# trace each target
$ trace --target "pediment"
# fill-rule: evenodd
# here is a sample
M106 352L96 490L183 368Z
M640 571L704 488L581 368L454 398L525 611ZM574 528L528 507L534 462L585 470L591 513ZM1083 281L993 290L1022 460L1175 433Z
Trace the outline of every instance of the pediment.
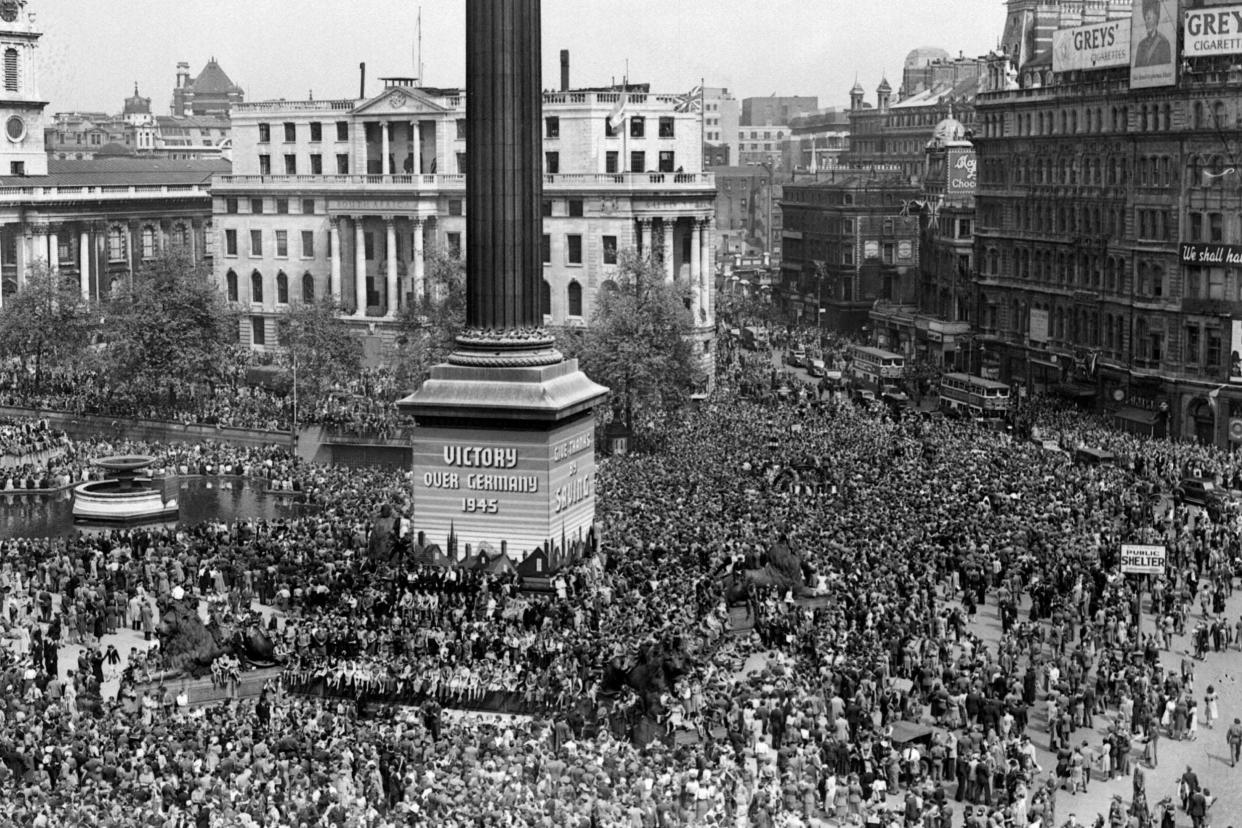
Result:
M378 115L408 113L446 113L448 109L414 87L392 87L386 89L380 94L356 107L353 112L357 115Z

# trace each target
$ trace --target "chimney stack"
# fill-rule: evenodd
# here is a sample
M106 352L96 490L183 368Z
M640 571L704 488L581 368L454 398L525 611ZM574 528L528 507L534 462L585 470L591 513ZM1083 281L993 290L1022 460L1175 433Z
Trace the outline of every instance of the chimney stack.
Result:
M359 65L360 73L360 85L359 98L363 100L366 96L365 93L366 71L366 63L361 61Z
M570 87L569 62L569 50L563 48L560 52L561 83L560 92L567 92Z

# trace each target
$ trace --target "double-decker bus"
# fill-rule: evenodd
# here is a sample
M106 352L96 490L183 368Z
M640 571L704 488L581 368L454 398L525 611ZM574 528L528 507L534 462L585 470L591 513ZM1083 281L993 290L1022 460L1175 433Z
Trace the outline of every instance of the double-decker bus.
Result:
M903 377L906 359L902 355L873 347L854 345L849 350L850 363L849 373L858 383L878 392L883 386L895 384Z
M1007 384L964 373L948 373L941 378L939 392L940 406L942 410L948 410L971 417L991 419L1004 417L1009 407L1010 388Z

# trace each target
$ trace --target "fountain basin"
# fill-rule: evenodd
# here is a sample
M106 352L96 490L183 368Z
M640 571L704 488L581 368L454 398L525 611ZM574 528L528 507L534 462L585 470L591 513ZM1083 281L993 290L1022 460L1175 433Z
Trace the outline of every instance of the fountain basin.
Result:
M103 457L94 464L112 473L114 478L85 483L75 487L72 511L74 521L125 523L157 520L176 516L179 508L176 498L165 498L162 487L154 485L152 479L138 477L138 472L153 464L154 458L142 456Z
M176 497L165 499L162 490L151 488L122 487L120 481L106 480L82 484L74 488L74 498L72 512L75 519L85 521L128 522L158 519L174 516L179 512ZM134 483L152 483L149 479L139 478Z

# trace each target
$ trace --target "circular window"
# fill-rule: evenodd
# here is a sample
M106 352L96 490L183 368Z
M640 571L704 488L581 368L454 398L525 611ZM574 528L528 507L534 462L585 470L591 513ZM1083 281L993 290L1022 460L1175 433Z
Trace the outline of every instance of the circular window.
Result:
M24 121L21 117L14 115L9 118L6 123L6 132L9 139L16 142L22 140L25 136L26 130L26 126Z

